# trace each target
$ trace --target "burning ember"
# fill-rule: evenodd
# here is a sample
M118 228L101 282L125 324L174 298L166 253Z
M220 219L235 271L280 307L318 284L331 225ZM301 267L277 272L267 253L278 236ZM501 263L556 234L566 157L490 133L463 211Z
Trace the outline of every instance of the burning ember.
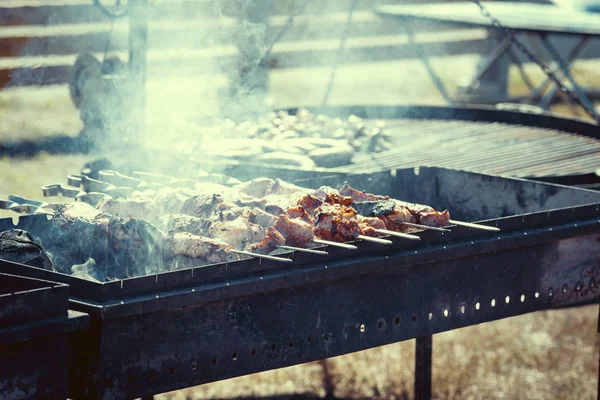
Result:
M350 246L342 243L358 239L386 243L382 236L391 235L419 239L406 233L424 229L439 229L451 223L448 211L440 212L428 206L407 203L391 198L363 192L346 185L337 189L325 186L315 189L301 187L278 179L258 178L247 182L239 182L230 186L209 182L197 182L186 187L145 185L150 189L132 191L129 196L113 196L97 193L81 194L75 202L54 207L51 220L28 233L4 232L0 237L5 249L18 237L30 238L21 246L28 246L17 259L3 255L5 259L20 261L25 254L42 248L51 262L40 262L37 266L100 281L133 277L208 264L238 260L244 255L290 261L272 254L280 248L311 252L311 247L322 244Z

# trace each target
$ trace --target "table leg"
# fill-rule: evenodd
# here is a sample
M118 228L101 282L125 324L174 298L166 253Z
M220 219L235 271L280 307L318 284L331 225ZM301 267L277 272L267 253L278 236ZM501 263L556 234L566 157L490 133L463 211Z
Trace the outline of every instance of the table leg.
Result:
M498 61L505 55L512 45L512 36L510 35L503 38L494 49L480 65L477 72L468 85L460 90L460 95L464 96L475 90L478 85L484 80L493 83L500 81L497 93L498 97L506 97L507 88L508 64L508 60L503 61L502 65L497 65Z
M567 56L564 60L564 64L567 66L570 66L585 47L589 40L589 36L583 36L582 38ZM541 95L544 91L553 81L548 77L534 90L531 93L531 97L535 98ZM558 72L559 68L554 68L552 72L554 73ZM554 87L554 93L557 91L556 87Z
M415 379L414 396L415 400L427 400L431 399L432 389L431 381L432 379L432 335L424 336L416 338L415 369Z
M569 70L569 66L565 65L557 50L555 48L549 41L546 35L542 35L541 39L543 44L546 49L550 54L557 62L559 69L571 84L573 90L581 100L586 106L593 110L594 108L594 104L588 97L585 93L577 84Z

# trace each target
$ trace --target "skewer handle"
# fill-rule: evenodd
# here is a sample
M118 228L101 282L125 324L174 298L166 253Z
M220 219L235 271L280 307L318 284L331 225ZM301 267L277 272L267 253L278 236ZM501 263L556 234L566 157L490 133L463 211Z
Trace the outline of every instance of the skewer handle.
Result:
M378 233L396 237L412 240L420 240L422 239L418 236L404 233L393 231L392 231L385 229L376 229L375 231Z
M449 220L450 224L454 224L455 225L468 227L473 229L477 229L489 231L496 232L500 231L500 229L496 227L493 227L484 225L465 222L454 220Z
M292 262L292 260L287 258L283 258L274 256L259 254L245 251L235 250L229 250L233 253L236 253L241 255L245 255L256 258L262 258L274 261L283 262Z
M313 241L314 243L319 244L348 249L352 250L356 250L358 247L354 245L349 244L330 241L315 238Z

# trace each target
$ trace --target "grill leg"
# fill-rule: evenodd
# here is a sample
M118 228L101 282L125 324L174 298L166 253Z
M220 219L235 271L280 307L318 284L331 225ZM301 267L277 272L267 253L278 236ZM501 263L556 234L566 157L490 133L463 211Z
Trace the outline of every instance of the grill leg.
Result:
M432 335L419 337L416 340L415 369L415 381L414 396L415 400L427 400L431 399L431 391L432 387L431 383L432 375Z
M599 366L597 388L598 392L597 393L597 399L600 400L600 350L599 352ZM598 323L597 330L599 334L598 336L600 336L600 304L599 302L599 306Z

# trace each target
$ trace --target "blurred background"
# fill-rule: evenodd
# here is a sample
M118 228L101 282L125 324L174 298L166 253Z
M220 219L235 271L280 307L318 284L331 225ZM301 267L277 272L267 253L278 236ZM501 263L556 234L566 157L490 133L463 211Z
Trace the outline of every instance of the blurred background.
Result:
M528 100L531 87L547 80L543 71L522 54L505 53L471 86L474 77L501 41L483 24L460 22L461 10L454 21L431 18L398 19L377 11L376 6L415 6L437 3L423 0L53 0L0 0L0 199L14 193L31 198L40 198L39 185L61 180L98 156L98 152L67 152L43 145L16 157L5 144L21 141L36 144L56 138L98 137L104 135L122 135L123 129L111 129L127 121L143 126L144 141L159 147L178 140L205 140L211 129L200 130L228 118L238 122L281 108L351 105L449 105L449 97L462 96L459 104L514 104L539 106L540 96ZM598 362L597 305L574 310L541 312L436 335L434 339L433 397L448 399L515 399L596 398ZM163 398L219 398L292 396L342 398L412 398L414 342L410 341L337 358L225 381L159 396ZM548 35L560 57L566 59L585 36L571 70L573 78L594 103L600 86L600 39L584 30L571 36ZM588 16L600 11L599 1L556 0L554 26L590 26ZM547 111L593 121L586 113L557 96L542 107ZM552 63L555 58L534 33L519 36L531 51ZM552 1L529 1L531 8L518 11L520 20L536 22L536 6ZM466 0L437 2L456 5L470 14L480 12L476 4Z

